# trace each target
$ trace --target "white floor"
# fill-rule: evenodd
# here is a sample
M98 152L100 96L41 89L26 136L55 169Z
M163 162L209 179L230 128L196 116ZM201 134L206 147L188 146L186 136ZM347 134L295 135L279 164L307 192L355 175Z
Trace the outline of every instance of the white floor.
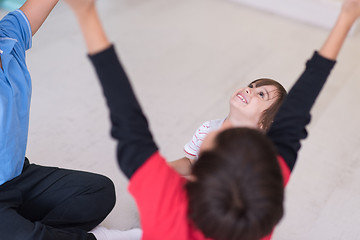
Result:
M259 77L269 77L277 79L288 89L303 70L305 62L326 38L328 30L308 25L274 15L257 11L229 1L213 0L108 0L98 2L105 28L116 47L133 81L133 85L148 117L157 142L162 152L170 161L182 157L182 148L197 127L205 120L224 117L228 110L228 99L233 90ZM28 53L28 64L33 80L33 94L27 155L31 161L39 164L93 171L107 175L115 182L118 198L116 207L103 224L108 227L128 229L139 225L135 203L127 192L127 181L118 168L115 158L114 142L110 140L108 114L100 89L90 64L86 57L84 44L73 16L66 6L60 3L33 40L33 47ZM310 136L303 144L296 167L286 191L286 215L277 229L273 239L279 240L360 239L360 136L358 132L360 119L359 99L360 81L360 35L353 35L346 43L326 87L313 110L313 120L309 128Z

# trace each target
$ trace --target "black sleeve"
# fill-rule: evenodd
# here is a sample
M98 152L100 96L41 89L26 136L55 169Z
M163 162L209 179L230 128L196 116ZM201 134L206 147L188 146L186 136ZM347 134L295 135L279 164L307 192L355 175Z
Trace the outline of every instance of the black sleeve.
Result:
M147 121L137 100L127 76L116 54L114 47L112 46L107 49L94 55L88 55L95 69L99 79L110 111L111 127L111 136L116 139L118 143L117 150L117 157L120 167L126 176L130 179L132 175L151 155L157 151L157 147L153 140Z
M297 158L297 154L301 146L300 140L307 137L306 125L310 122L310 111L315 101L327 79L335 63L336 62L325 58L315 52L313 56L306 64L306 69L291 89L287 97L279 110L269 131L268 135L276 147L279 155L283 157L291 171L295 164Z

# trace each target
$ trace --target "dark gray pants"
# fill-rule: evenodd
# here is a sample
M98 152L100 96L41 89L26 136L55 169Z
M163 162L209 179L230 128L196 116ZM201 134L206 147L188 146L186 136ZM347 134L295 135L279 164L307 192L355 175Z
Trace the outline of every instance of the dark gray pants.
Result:
M31 164L26 158L24 167L21 175L0 186L0 240L68 240L95 240L94 234L86 233L102 222L115 205L115 193L114 186L111 180L104 176L96 174L78 171L62 169L53 167L47 167Z

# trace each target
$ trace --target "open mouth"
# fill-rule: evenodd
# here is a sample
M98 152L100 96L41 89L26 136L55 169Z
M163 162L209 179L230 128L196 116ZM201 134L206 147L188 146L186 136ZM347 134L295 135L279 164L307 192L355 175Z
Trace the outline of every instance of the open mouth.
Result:
M246 104L248 103L246 99L245 99L239 92L236 96L243 102Z

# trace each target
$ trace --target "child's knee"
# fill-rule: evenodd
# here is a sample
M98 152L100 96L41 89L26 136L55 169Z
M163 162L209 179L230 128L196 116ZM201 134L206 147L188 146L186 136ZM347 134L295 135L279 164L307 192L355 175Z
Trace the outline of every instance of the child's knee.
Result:
M105 176L101 176L101 178L98 183L99 184L101 185L101 198L110 209L111 210L115 205L116 199L114 182L113 184L112 180Z

